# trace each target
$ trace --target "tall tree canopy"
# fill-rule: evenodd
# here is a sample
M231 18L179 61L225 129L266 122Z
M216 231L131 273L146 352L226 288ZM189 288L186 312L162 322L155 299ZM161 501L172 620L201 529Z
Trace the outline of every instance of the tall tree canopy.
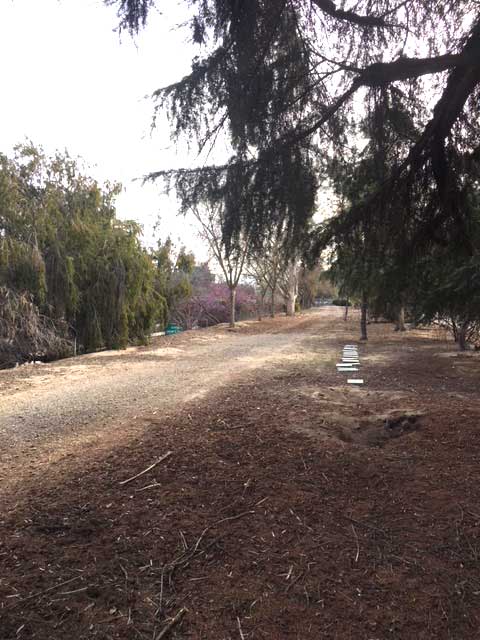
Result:
M51 338L57 326L66 337L74 335L85 350L124 346L130 341L146 339L155 323L165 321L166 303L157 285L156 269L151 258L141 246L139 241L140 229L135 222L122 222L116 218L114 200L118 192L118 185L99 185L80 171L78 163L63 153L50 158L32 145L22 145L12 159L0 154L0 321L2 328L0 339L0 362L10 363L40 356L52 358L65 353L65 342L54 347Z
M228 132L233 152L228 164L175 174L190 181L189 199L196 200L198 183L214 192L220 185L226 205L225 232L227 239L245 227L255 228L258 239L274 224L286 223L294 242L314 210L319 171L325 158L346 153L359 134L358 124L364 120L370 100L381 95L400 102L415 122L417 132L401 150L384 179L370 195L319 238L319 246L374 215L400 215L405 223L415 227L411 237L420 244L435 235L454 234L467 240L463 216L465 200L464 175L479 156L480 18L476 0L355 0L347 10L344 3L331 0L188 0L192 41L201 46L201 54L193 59L191 73L179 82L154 93L160 109L167 109L175 136L196 136L200 150L212 145L222 131ZM142 27L153 5L170 10L163 0L105 0L117 6L122 26L134 32Z

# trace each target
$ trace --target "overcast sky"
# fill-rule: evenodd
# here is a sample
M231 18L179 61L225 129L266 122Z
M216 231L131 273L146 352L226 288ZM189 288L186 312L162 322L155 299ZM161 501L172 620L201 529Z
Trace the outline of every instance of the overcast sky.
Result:
M16 143L29 139L49 152L67 149L72 156L81 156L91 168L89 173L100 180L120 181L126 189L117 202L118 217L136 219L144 225L146 244L153 244L153 226L160 214L160 234L164 239L170 232L174 239L179 238L197 253L205 255L192 227L177 217L173 201L159 195L159 187L145 186L131 180L154 170L171 166L186 166L195 159L176 150L169 140L167 123L161 120L152 136L150 130L153 104L149 97L154 90L178 80L189 71L194 48L187 42L187 32L174 29L174 25L186 18L184 3L170 0L168 17L152 12L148 27L133 40L126 32L120 36L115 30L118 21L114 9L105 7L101 0L0 0L0 52L2 64L2 105L0 123L0 151L9 154Z

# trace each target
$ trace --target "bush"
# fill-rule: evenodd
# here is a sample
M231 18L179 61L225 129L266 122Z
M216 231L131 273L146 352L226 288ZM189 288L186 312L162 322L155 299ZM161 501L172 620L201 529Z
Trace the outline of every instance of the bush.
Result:
M26 293L18 294L5 287L0 287L0 368L11 367L18 363L40 360L46 361L73 355L73 346L68 337L68 329L66 323L54 322L49 318L40 314L37 306L33 303L32 296Z

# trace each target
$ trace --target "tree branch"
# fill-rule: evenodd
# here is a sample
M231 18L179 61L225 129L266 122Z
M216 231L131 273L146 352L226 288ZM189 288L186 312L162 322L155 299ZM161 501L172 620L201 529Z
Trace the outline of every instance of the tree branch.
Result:
M446 54L438 56L425 58L412 58L402 57L388 63L375 63L370 65L361 71L357 79L360 85L373 87L388 84L394 81L416 78L424 75L438 73L442 71L456 67L466 66L473 61L473 56L462 52L458 54Z
M368 16L360 15L352 11L347 11L337 8L333 0L312 0L312 3L316 6L323 12L330 16L339 20L346 21L364 27L376 27L383 28L396 26L396 25L386 22L383 16Z
M317 252L326 246L336 238L341 237L357 226L367 216L371 217L379 200L389 194L398 194L398 188L402 179L409 175L415 175L430 161L433 175L436 182L441 206L440 212L429 220L430 227L427 234L423 226L417 234L418 237L422 232L425 237L431 237L434 233L435 228L441 226L445 216L452 215L461 224L461 214L458 210L461 202L457 197L457 185L451 182L453 178L445 154L445 140L461 114L469 97L480 84L480 64L478 54L475 58L470 55L480 48L480 22L472 31L471 35L464 49L469 55L470 64L454 68L449 75L446 86L433 111L433 115L418 141L413 145L404 161L399 165L372 196L358 206L352 208L341 216L333 219L324 225L315 242ZM469 239L465 237L466 244Z
M449 69L455 69L460 70L470 68L480 69L480 58L475 51L465 51L459 54L447 54L435 57L425 58L401 58L389 63L375 63L362 70L354 80L350 88L341 95L324 113L321 118L310 126L296 133L293 137L284 139L287 144L296 143L310 136L323 126L349 99L360 87L365 86L373 87L386 85L395 81L418 77L423 75L437 73Z

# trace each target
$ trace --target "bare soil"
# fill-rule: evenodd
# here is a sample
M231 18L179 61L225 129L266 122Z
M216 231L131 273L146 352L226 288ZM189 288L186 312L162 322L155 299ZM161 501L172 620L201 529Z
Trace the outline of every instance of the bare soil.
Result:
M82 359L51 365L55 372L10 372L1 378L7 396L31 392L43 409L16 423L19 431L12 435L15 412L5 396L0 404L5 417L0 472L0 639L239 639L467 639L480 637L480 474L478 436L480 412L480 358L455 354L454 346L429 330L394 333L391 325L369 325L370 340L360 346L362 388L350 388L334 367L344 343L357 341L357 316L343 323L340 310L322 310L291 320L285 318L245 324L232 333L223 328L176 337L164 345L184 354L166 364L159 345L121 355L120 372L113 356L99 356L84 378L90 395L77 394L75 415L70 414L57 389L75 386ZM128 389L138 377L138 388L150 385L135 410ZM172 376L164 395L151 379ZM141 476L121 485L171 451L171 455ZM110 404L108 417L100 415L102 393ZM197 387L191 387L195 366L202 366ZM22 413L30 408L22 395ZM187 373L180 391L184 362Z
M137 419L143 413L163 412L182 403L198 398L246 373L288 358L310 358L314 356L304 338L317 328L317 319L310 314L303 314L292 320L278 318L257 323L241 323L233 333L225 324L205 330L188 332L170 337L156 337L148 347L132 348L121 351L105 351L45 364L26 365L15 369L0 371L0 436L12 444L21 445L27 441L43 441L59 434L63 437L84 433L94 423L95 431L108 429L110 424Z

